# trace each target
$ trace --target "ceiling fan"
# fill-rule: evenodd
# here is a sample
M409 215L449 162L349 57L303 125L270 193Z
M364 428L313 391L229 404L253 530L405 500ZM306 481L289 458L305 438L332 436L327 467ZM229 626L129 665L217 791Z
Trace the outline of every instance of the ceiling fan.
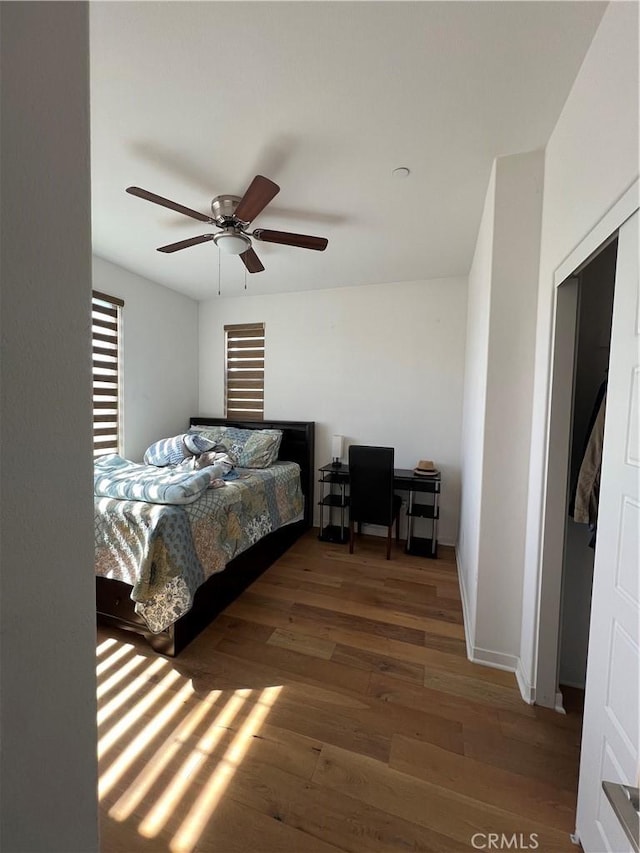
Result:
M131 194L173 210L195 219L215 226L221 230L180 241L158 248L160 252L170 253L212 240L222 250L228 253L239 255L249 273L263 272L264 267L253 248L251 238L261 241L323 251L328 243L326 238L265 229L256 229L251 232L247 231L250 223L270 202L280 190L279 186L264 176L256 175L243 196L218 195L211 202L212 217L138 187L128 187L126 191Z

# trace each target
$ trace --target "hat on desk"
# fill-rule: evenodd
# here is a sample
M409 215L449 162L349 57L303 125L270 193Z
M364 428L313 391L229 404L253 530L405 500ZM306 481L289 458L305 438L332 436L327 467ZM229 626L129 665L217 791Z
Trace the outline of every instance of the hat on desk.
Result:
M429 460L420 460L414 469L414 473L423 475L428 476L432 476L436 475L440 472L436 467L433 461Z

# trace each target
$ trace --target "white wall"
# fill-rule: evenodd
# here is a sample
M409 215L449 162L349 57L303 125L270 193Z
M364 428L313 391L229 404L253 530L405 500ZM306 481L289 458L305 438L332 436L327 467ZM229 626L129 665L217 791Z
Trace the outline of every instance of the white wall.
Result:
M395 467L413 467L420 458L433 458L443 472L442 516L440 526L440 542L453 543L457 536L459 499L461 414L466 312L466 279L441 279L275 295L217 298L200 304L200 414L222 416L224 404L224 324L265 321L266 347L265 418L316 421L316 461L319 465L331 460L331 435L338 432L350 443L365 443L395 446ZM253 292L259 292L259 275L249 279Z
M492 172L470 280L473 290L468 319L469 347L465 380L465 415L463 457L465 461L464 512L458 558L468 613L467 642L473 659L515 668L519 654L531 408L534 362L535 323L543 175L543 153L537 151L497 158Z
M479 563L479 579L475 642L478 648L498 656L519 657L521 615L532 397L534 373L535 324L539 262L543 175L543 151L501 157L497 162L493 260L484 452L483 459L483 498ZM495 602L507 602L509 606L497 608Z
M0 672L0 848L8 853L90 853L98 850L96 791L95 590L92 568L94 547L91 467L91 230L89 132L88 11L86 3L4 3L0 5L2 66L0 164L2 173L1 336L2 490L1 525Z
M496 171L494 162L491 172L468 283L468 294L462 438L462 470L460 523L457 547L457 558L464 610L466 630L470 654L475 636L479 549L482 499L484 442L488 354L489 350L489 324L494 231Z
M546 149L539 291L537 315L536 357L527 524L527 540L522 625L521 657L524 676L534 685L537 662L539 595L557 599L559 595L559 578L550 579L550 584L540 577L541 536L543 516L544 473L546 453L554 278L554 271L632 183L638 175L638 9L637 3L617 2L608 6ZM540 625L540 638L552 633L543 620ZM558 536L563 536L564 518L557 518ZM553 703L553 696L536 698Z
M146 448L155 440L185 431L191 416L197 413L198 397L198 304L194 300L122 268L95 255L93 261L93 287L99 291L122 298L125 302L123 313L123 447L121 451L126 458L141 461Z

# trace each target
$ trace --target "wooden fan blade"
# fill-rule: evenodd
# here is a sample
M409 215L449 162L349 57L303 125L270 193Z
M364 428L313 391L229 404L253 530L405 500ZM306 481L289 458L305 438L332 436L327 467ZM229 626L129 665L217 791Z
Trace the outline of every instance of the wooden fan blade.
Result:
M262 271L265 269L253 248L248 248L250 249L239 255L249 273L254 273Z
M170 253L208 241L213 240L214 236L212 233L191 238L164 246L157 249L158 252Z
M264 209L280 190L279 186L264 176L256 175L238 205L234 214L236 218L244 222L250 222Z
M170 209L203 222L214 223L213 219L206 215L182 205L138 187L127 187L126 192Z
M282 244L320 251L324 251L328 244L328 240L324 238L287 232L277 231L265 229L258 229L253 232L252 236L261 241Z

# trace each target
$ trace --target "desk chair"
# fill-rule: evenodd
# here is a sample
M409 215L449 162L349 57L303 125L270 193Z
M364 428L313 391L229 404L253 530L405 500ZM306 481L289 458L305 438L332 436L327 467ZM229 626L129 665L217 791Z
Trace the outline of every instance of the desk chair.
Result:
M387 526L387 559L390 559L391 547L391 530L394 520L396 525L396 543L399 539L399 513L401 505L401 498L393 493L394 470L394 449L390 447L352 445L349 449L349 482L350 486L349 509L350 519L349 523L350 543L349 552L354 553L354 525L358 522L358 533L362 522Z

